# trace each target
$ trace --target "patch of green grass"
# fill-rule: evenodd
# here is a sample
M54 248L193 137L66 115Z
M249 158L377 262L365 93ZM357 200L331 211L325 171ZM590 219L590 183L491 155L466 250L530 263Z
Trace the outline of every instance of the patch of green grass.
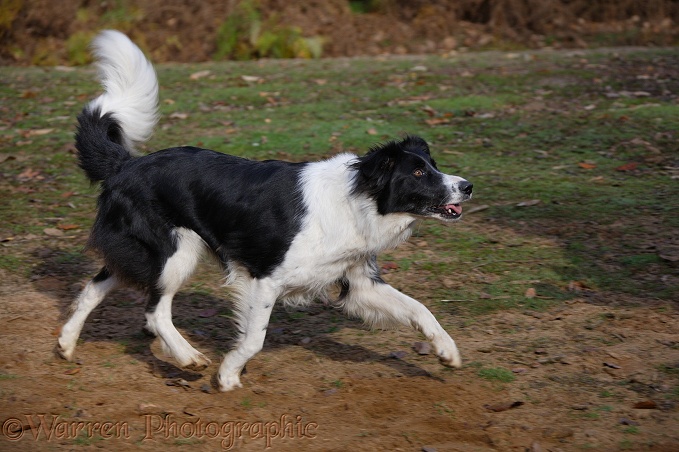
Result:
M253 403L251 399L249 397L245 397L240 403L240 407L241 406L246 409L250 409L253 407Z
M475 198L463 208L489 206L453 225L422 221L411 240L427 244L404 252L397 250L380 258L398 264L390 273L405 277L442 315L456 309L472 317L503 309L544 310L580 294L567 291L571 282L581 283L592 291L671 300L679 298L679 288L669 284L677 269L657 251L679 225L676 207L679 191L669 169L678 149L674 132L679 129L679 105L657 91L642 98L606 96L606 86L619 91L641 83L626 65L649 68L677 65L675 51L647 49L618 57L607 51L587 52L588 66L561 52L542 53L530 60L505 58L503 54L466 54L449 60L435 56L401 58L334 60L277 60L157 66L161 90L161 120L157 132L145 148L150 151L180 144L197 145L254 159L315 160L345 151L364 153L372 144L396 138L405 131L428 139L439 169L465 177L475 183ZM0 127L3 178L0 182L0 239L5 240L0 262L2 270L30 277L49 262L36 256L35 250L47 249L59 251L51 263L81 268L80 253L93 220L97 191L80 172L70 148L75 115L100 91L91 68L77 68L72 72L33 68L0 67L0 99L9 112L21 112L8 127ZM47 236L43 231L58 224L79 224L62 239ZM131 7L125 23L121 6L104 20L128 26L136 19ZM216 289L197 282L191 289L203 296L214 296ZM190 75L201 70L211 70L211 76L191 81ZM618 167L637 161L637 170L619 172ZM679 90L675 80L663 81L670 92ZM539 204L518 208L519 202L537 199ZM525 297L528 287L536 289L537 297ZM244 75L261 77L256 83L243 80ZM72 48L80 59L81 41ZM443 303L439 300L462 300L466 303ZM48 134L35 134L30 131L50 129ZM292 313L290 319L302 318L305 313ZM170 118L177 111L188 116ZM432 116L445 121L431 123ZM523 285L516 281L539 281Z
M508 383L513 382L516 378L514 374L510 371L500 367L495 368L482 368L477 371L477 375L489 381Z

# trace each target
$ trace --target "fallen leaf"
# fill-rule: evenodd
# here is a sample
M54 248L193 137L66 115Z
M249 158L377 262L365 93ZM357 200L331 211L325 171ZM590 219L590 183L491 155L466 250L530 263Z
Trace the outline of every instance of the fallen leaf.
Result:
M577 164L580 168L587 169L592 169L596 168L597 165L592 163L581 162Z
M60 230L55 228L47 228L42 231L46 234L46 235L54 237L61 237L64 235L63 231Z
M431 117L432 117L436 116L437 112L436 110L435 110L431 107L427 105L426 105L421 108L421 110L425 112Z
M27 168L16 177L20 180L29 180L33 179L40 180L44 178L40 175L40 171L36 171L31 168Z
M377 131L375 128L371 128L367 130L366 133L370 135L377 135L378 132Z
M78 229L80 226L76 224L64 224L62 225L58 225L57 228L58 228L65 231L68 230Z
M168 117L171 119L186 119L188 118L188 114L187 113L179 112L174 112Z
M516 203L516 207L527 207L534 206L540 204L541 201L538 199L534 199L532 200L524 201L517 204Z
M585 285L586 284L581 281L571 281L566 288L569 292L574 292L578 293L583 291L586 290L590 290L590 288Z
M531 299L536 297L536 289L534 288L531 288L527 289L524 295L527 298Z
M34 129L26 131L27 132L23 135L27 138L29 137L45 135L51 133L54 129L50 128L46 128L44 129Z
M614 169L617 171L622 171L620 172L631 171L637 169L639 163L635 162L631 162L626 164L619 166Z
M73 368L64 372L65 375L74 375L80 372L81 369L79 368Z
M207 76L211 75L211 71L209 70L202 70L204 71L199 71L194 73L189 76L190 80L198 80Z
M259 82L263 79L261 77L255 76L242 75L241 78L243 80L246 82L251 83Z
M394 262L390 261L389 261L382 263L382 270L393 270L398 269L398 264Z
M643 401L635 403L633 407L636 409L656 409L658 408L657 403L651 400L645 400L647 401Z
M443 124L447 124L451 121L450 120L445 118L434 118L426 120L425 119L425 123L431 126L434 126Z

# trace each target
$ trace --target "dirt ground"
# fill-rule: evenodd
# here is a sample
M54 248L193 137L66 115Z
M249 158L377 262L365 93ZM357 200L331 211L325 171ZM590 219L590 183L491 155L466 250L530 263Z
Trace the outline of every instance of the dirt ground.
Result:
M657 301L587 293L546 312L508 311L471 318L460 314L453 301L446 310L436 299L423 298L456 340L467 364L460 370L446 369L418 343L423 338L407 330L370 332L332 307L316 304L300 312L277 308L270 324L265 349L248 364L243 388L229 393L216 392L210 381L235 332L228 318L228 291L203 290L218 287L219 275L214 269L202 271L194 285L176 297L174 319L181 332L214 362L202 374L179 370L163 356L156 341L141 334L144 318L144 297L133 290L118 290L89 317L76 350L77 362L68 363L53 356L57 330L86 273L96 269L96 262L87 258L66 258L50 248L37 249L45 263L28 281L6 272L0 274L0 328L4 350L0 358L0 450L165 450L185 446L198 450L302 450L505 451L636 450L679 451L679 384L679 314L675 306ZM417 297L408 287L424 288L416 269L385 274L387 281ZM516 379L507 381L480 371L507 368ZM407 254L422 244L407 243L396 252Z

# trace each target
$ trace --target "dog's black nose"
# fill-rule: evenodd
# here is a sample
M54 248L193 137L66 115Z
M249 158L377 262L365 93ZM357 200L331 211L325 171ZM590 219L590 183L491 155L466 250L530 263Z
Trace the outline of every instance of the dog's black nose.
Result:
M463 193L467 195L471 195L472 194L473 184L467 181L462 181L458 183L458 189Z

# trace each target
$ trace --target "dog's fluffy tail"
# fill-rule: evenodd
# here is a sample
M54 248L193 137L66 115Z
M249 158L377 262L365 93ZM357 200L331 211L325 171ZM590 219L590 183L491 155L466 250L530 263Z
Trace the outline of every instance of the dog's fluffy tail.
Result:
M149 139L158 118L158 84L154 69L139 48L124 34L110 29L99 34L92 43L93 52L96 58L99 76L105 92L89 103L78 117L78 128L76 134L76 145L80 166L92 182L102 181L118 172L123 163L130 159L134 153L134 146Z

